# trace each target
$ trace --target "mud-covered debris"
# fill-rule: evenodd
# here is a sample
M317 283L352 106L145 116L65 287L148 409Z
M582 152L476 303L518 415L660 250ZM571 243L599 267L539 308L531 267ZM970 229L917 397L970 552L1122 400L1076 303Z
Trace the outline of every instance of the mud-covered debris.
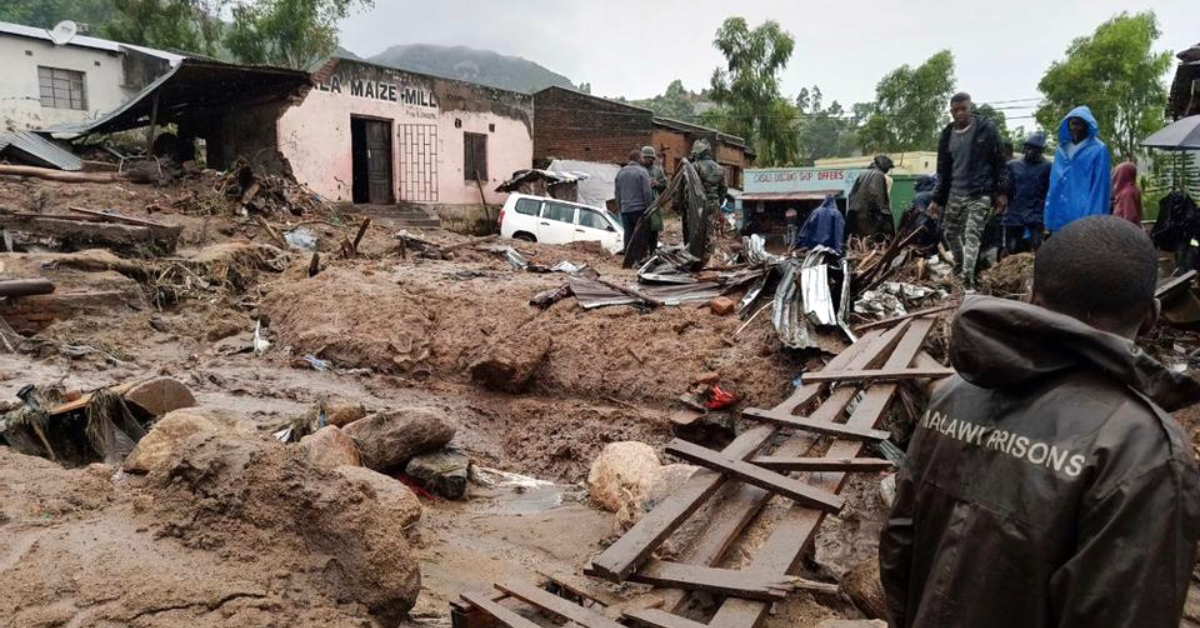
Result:
M313 433L300 439L300 444L306 451L310 462L315 466L327 469L335 469L342 466L361 466L361 459L357 446L353 439L336 426L328 425Z
M405 473L430 492L448 499L459 500L466 496L467 484L469 477L470 458L460 452L451 450L443 450L417 456L410 460L405 469Z
M136 385L124 393L124 400L135 404L152 416L163 416L172 411L195 406L196 400L190 389L181 382L171 378L157 378Z
M472 380L489 389L513 393L521 393L527 391L531 385L536 372L551 350L552 344L550 335L546 333L522 334L518 333L507 337L501 336L486 349L484 355L470 366Z
M841 581L841 587L865 616L875 619L887 619L888 611L886 596L881 583L878 559L869 559L863 561L850 571Z
M351 437L358 446L363 466L377 471L384 472L399 468L414 456L441 448L454 438L455 428L440 417L428 411L416 409L404 409L381 412L351 423L344 428L345 433Z

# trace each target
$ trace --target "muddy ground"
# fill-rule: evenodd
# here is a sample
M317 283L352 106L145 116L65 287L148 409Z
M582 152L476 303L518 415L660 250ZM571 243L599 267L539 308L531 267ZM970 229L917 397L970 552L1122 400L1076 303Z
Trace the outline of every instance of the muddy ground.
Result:
M0 256L7 277L45 276L56 282L59 294L105 290L105 302L74 311L30 336L24 353L0 354L0 399L11 399L27 383L87 390L153 375L171 376L190 386L201 406L233 411L269 434L327 398L360 403L369 411L413 408L433 411L458 427L455 442L476 464L546 481L535 488L473 485L464 503L426 497L422 522L402 531L343 494L339 479L305 466L288 447L254 445L252 454L196 450L194 467L221 474L249 455L243 494L206 495L200 476L131 478L101 464L74 470L0 449L0 613L25 626L369 626L387 617L387 600L361 592L404 584L373 582L369 572L403 573L371 539L384 536L410 545L422 577L421 594L406 623L449 625L448 601L507 577L535 578L538 572L575 573L617 535L612 515L589 504L582 483L595 456L609 442L638 439L660 449L672 437L669 415L695 378L711 371L748 406L772 407L787 395L795 377L830 357L784 351L766 315L749 324L696 305L646 311L627 305L584 312L571 297L542 310L528 304L533 295L562 285L566 276L517 271L487 244L458 250L452 260L425 259L398 247L397 227L376 215L354 259L339 259L339 247L365 216L335 209L319 215L267 217L277 234L302 225L319 235L320 273L309 278L310 254L286 250L259 221L212 197L213 180L200 178L172 187L0 180L0 208L62 214L71 206L108 209L185 227L176 253L144 260L155 272L93 263L106 254L64 255L50 249ZM481 358L546 338L550 348L523 394L495 392L471 381L470 366ZM879 493L877 477L853 482L850 513L817 545L858 560L878 528ZM771 615L767 626L809 626L825 618L862 616L848 600L797 595ZM553 247L522 243L517 248L529 261L584 263L610 279L632 281L617 259L588 246ZM293 497L349 514L298 521L281 519ZM261 356L249 351L257 321L272 345ZM449 245L465 238L435 229L416 236ZM356 530L370 538L362 548L344 550L329 539L354 539ZM733 566L755 548L751 538L729 561ZM828 569L808 561L809 577L829 577ZM304 356L328 361L330 368L317 371Z

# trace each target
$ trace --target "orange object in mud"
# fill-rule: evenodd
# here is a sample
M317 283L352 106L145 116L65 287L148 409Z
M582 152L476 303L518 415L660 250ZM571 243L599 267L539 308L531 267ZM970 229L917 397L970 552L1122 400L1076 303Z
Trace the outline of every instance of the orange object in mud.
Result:
M737 401L737 397L733 394L722 390L718 385L713 385L708 392L708 398L704 405L708 410L718 410L728 407Z

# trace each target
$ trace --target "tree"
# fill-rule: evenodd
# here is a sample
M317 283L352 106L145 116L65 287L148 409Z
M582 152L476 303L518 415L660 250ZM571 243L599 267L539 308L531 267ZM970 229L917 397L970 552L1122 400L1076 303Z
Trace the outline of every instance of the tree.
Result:
M758 150L758 161L764 165L781 165L795 162L797 155L795 128L796 111L789 101L781 96L778 75L786 66L793 52L794 38L773 21L768 21L751 30L743 17L728 18L717 31L714 45L726 57L726 67L715 69L711 79L711 97L718 107L716 112L705 112L704 118L722 120L719 128L744 139Z
M684 87L681 80L676 80L671 82L664 93L649 99L631 101L631 104L649 109L659 116L685 121L691 121L695 119L695 108L693 102L694 95L687 91Z
M854 131L855 124L836 100L827 107L823 107L823 95L819 87L815 86L811 89L802 88L796 99L796 108L798 113L797 132L799 162L805 165L811 165L818 159L850 155L855 142Z
M114 14L112 0L4 0L0 5L0 21L8 22L48 29L65 20L71 20L83 25L88 25L95 33L104 24L111 20Z
M875 101L871 104L868 117L858 133L859 142L864 152L896 152L936 149L940 129L948 118L948 103L955 86L954 57L948 49L935 54L918 67L913 68L906 64L886 75L877 84Z
M1077 105L1089 105L1099 124L1102 138L1111 146L1114 159L1131 159L1144 152L1138 145L1141 140L1161 127L1165 121L1166 91L1162 81L1171 64L1171 52L1154 53L1152 49L1160 34L1155 13L1149 11L1132 15L1122 13L1101 24L1090 37L1077 38L1067 49L1065 59L1052 64L1037 86L1046 98L1035 114L1042 127L1056 132L1063 117Z
M221 23L217 17L220 10L219 0L111 0L117 14L103 28L104 35L112 40L160 49L175 50L214 56L218 53L221 34Z
M259 0L253 3L241 4L233 7L233 25L224 43L238 59L245 63L266 64L306 70L335 52L338 41L337 23L351 14L354 10L373 6L373 0Z

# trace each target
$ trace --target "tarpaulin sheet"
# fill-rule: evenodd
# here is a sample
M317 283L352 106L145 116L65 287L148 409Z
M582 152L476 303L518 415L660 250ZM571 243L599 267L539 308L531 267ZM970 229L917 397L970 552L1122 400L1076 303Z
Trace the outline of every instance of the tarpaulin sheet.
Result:
M607 201L614 198L614 190L615 178L620 169L616 164L571 160L555 160L547 170L558 172L569 172L586 174L588 177L577 182L577 195L579 203L598 208L606 209Z

